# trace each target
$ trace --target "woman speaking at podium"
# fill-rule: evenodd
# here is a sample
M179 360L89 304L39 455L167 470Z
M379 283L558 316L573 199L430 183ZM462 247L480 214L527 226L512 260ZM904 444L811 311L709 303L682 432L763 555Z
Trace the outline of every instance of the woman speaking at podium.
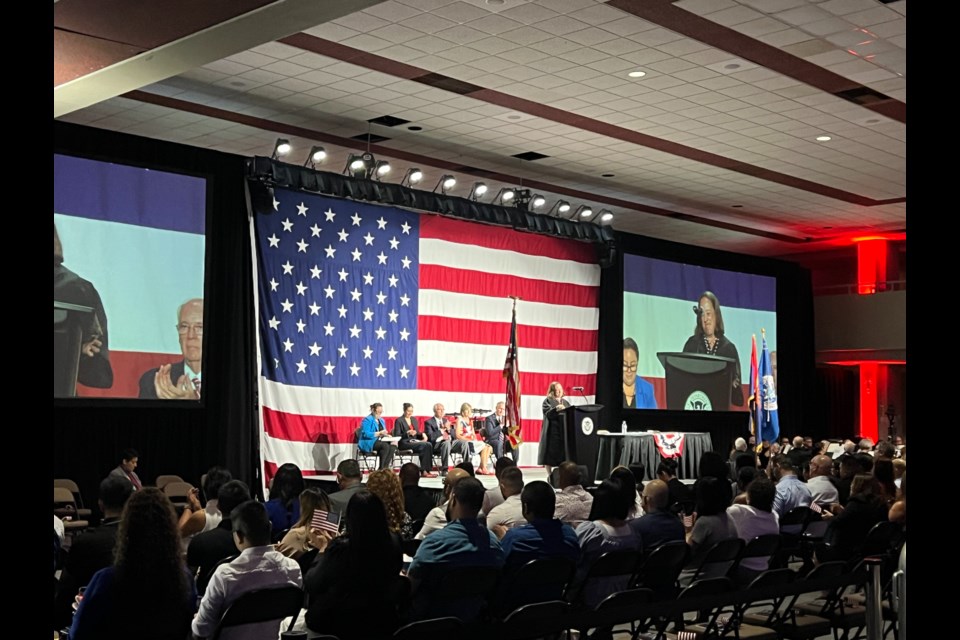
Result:
M744 399L741 389L741 370L739 357L737 349L731 341L725 337L723 317L718 299L714 293L706 290L699 298L699 303L693 308L697 318L694 334L687 340L682 350L684 352L711 355L730 358L735 360L735 368L731 390L731 404L738 406L744 406Z
M565 461L565 453L562 411L571 406L564 396L564 391L562 386L558 381L550 382L547 395L542 405L543 419L538 451L538 464L544 465L548 475L552 472L552 467Z

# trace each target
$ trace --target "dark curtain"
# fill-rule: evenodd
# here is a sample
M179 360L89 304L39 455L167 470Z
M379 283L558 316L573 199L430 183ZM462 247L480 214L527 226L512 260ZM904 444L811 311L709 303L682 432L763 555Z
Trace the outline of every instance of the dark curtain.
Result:
M238 156L54 121L54 152L206 177L208 198L206 231L204 372L203 401L196 406L157 401L82 399L54 401L54 438L53 477L68 477L78 482L88 507L96 503L99 481L120 462L120 451L131 446L140 452L138 473L145 484L152 484L159 474L177 474L197 486L201 476L213 464L222 464L256 491L260 479L257 467L256 390L251 262L244 178L244 159Z
M859 432L858 416L859 394L859 373L857 367L829 366L816 367L816 424L823 430L822 437L843 439L855 437ZM805 430L801 435L807 435Z

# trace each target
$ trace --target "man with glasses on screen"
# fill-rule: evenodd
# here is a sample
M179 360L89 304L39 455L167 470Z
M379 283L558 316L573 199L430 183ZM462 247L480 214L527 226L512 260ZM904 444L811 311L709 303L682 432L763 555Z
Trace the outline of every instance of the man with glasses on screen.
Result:
M176 363L166 364L148 371L141 376L139 383L139 397L151 399L181 399L194 400L199 399L201 391L201 379L203 324L203 299L198 298L187 301L178 308L178 321L176 327L178 334L183 360Z

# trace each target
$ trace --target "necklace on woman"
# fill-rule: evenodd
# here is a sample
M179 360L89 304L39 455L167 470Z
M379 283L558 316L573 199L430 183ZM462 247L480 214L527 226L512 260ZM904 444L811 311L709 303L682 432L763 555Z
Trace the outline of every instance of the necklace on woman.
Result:
M704 352L708 355L716 355L719 344L719 340L716 338L714 338L713 346L711 346L710 339L704 334L704 343L706 351Z

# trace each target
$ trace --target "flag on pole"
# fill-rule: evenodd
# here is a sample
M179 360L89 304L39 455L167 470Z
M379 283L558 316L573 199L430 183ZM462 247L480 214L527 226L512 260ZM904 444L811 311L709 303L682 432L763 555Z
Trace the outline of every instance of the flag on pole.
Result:
M503 375L506 380L506 392L505 413L506 425L512 433L519 434L521 426L520 416L521 396L518 361L517 329L516 314L516 300L514 300L510 337L510 341L504 366Z
M779 428L777 394L774 380L770 354L766 342L765 335L762 335L762 354L759 369L761 397L757 404L760 408L760 438L774 443L779 437Z
M760 429L761 408L760 397L760 382L756 338L755 333L752 337L752 344L750 366L749 391L748 405L751 413L751 433L756 438L758 450L761 446Z

